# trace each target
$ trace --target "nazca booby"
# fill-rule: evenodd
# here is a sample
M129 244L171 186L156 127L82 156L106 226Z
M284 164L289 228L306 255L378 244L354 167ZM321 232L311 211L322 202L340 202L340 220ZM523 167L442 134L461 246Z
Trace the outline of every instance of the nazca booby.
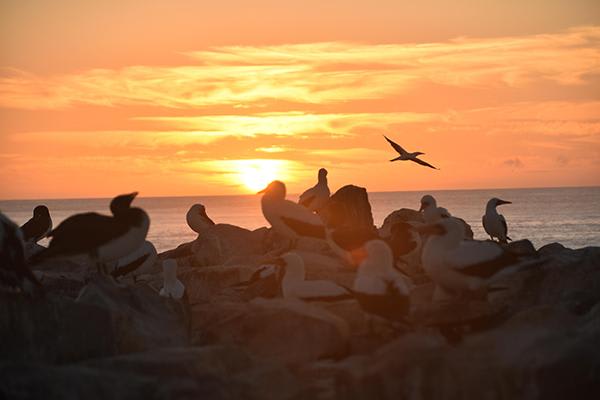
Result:
M199 234L203 233L208 228L215 225L212 219L209 218L206 212L205 206L201 204L195 204L191 206L186 215L186 220L189 227L195 232Z
M330 190L328 186L327 176L328 172L325 168L320 168L318 174L318 181L316 185L308 189L300 195L298 203L312 211L317 212L327 204L330 196Z
M434 169L439 169L432 165L418 158L419 155L423 155L426 153L418 152L409 153L399 145L391 140L386 136L384 134L384 137L388 142L399 154L399 156L389 161L399 161L397 160L406 161L412 161L418 164Z
M505 204L513 204L509 201L507 201L496 198L493 198L488 201L485 214L482 218L482 223L485 230L490 236L491 239L497 238L500 243L507 243L508 240L513 240L507 236L507 224L503 215L498 213L496 207Z

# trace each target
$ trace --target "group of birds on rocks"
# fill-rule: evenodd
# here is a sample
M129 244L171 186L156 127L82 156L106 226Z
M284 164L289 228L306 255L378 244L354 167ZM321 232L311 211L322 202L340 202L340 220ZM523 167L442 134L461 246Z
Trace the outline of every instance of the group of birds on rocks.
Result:
M365 312L393 322L404 321L410 309L410 291L415 284L399 265L415 258L425 274L435 283L434 300L442 300L471 292L480 293L495 289L493 285L497 278L523 267L526 263L504 248L508 240L506 219L497 212L497 207L510 202L495 198L488 201L482 225L492 241L466 240L464 221L452 216L448 210L438 206L435 198L429 194L422 197L419 210L423 222L398 221L384 234L374 229L328 227L319 213L327 206L330 198L326 168L318 171L318 183L300 195L298 202L287 200L285 183L275 180L260 192L262 213L273 231L289 240L289 246L267 254L262 266L246 284L276 277L282 296L307 300L331 301L354 298ZM43 205L35 207L32 218L20 228L0 212L0 284L18 291L44 290L42 285L30 268L46 260L84 258L96 266L97 272L117 277L137 273L157 261L157 251L146 238L150 224L149 215L141 208L131 206L138 193L118 195L110 203L111 216L90 212L70 216L54 228L48 208ZM352 288L327 280L306 280L305 262L296 249L300 239L311 238L326 242L332 252L357 269ZM177 261L173 259L162 260L164 283L159 295L180 299L185 295L185 287L177 277ZM189 227L201 236L215 224L202 204L194 204L185 216ZM400 155L393 160L411 161L430 168L437 168L417 158L422 152L409 153L385 136L385 138ZM47 249L36 244L46 236L50 239Z

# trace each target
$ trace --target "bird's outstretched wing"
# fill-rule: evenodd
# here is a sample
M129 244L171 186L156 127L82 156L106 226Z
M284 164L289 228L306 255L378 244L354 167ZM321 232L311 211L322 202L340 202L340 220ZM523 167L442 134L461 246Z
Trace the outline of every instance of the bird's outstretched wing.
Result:
M430 164L422 160L415 157L416 158L411 158L411 162L412 161L419 164L430 168L438 170L436 169L439 169Z
M388 142L398 153L402 155L408 153L402 147L393 141L388 138L384 134L384 137Z

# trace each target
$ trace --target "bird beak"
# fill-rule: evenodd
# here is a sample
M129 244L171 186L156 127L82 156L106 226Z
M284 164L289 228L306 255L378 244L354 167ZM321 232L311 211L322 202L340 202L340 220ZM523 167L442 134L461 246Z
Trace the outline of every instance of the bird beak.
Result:
M426 224L428 225L424 225L416 227L415 228L416 231L422 234L429 235L436 235L440 236L446 234L446 230L444 226L440 224Z
M355 265L359 265L361 263L366 259L368 255L366 249L363 247L359 247L359 248L352 250L350 253L351 258Z
M508 204L512 204L512 202L511 201L499 200L497 204L498 205Z
M256 193L257 194L262 194L267 192L268 187L267 187L262 190Z

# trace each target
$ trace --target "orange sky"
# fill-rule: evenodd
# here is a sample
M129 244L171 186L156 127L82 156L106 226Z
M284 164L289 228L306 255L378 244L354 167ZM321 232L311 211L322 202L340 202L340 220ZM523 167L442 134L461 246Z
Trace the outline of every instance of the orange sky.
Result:
M351 182L374 191L471 188L600 185L600 7L596 1L418 1L301 1L293 5L280 1L161 2L56 0L31 2L4 1L0 9L0 198L99 197L138 189L145 196L249 193L273 177L284 180L293 194L314 183L318 167L328 167L331 189ZM383 139L385 133L411 151L425 151L424 159L441 168L437 172L411 163L388 163L396 155Z

